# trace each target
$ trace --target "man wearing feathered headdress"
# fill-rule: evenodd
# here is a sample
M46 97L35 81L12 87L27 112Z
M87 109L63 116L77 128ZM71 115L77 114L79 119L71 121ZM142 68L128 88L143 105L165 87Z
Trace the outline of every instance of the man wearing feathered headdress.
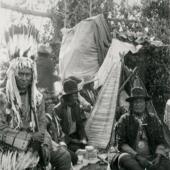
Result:
M39 128L45 128L45 118L43 114L44 110L43 100L43 96L39 92L36 87L36 68L34 63L31 59L23 57L19 57L12 60L8 70L7 73L7 80L5 89L7 100L9 104L10 110L9 108L7 109L12 111L12 113L9 113L11 118L9 122L8 122L11 128L19 129L23 128L26 129L30 128L30 131L35 131L36 125L35 114L34 116L33 112L36 112L38 117L41 121L40 120ZM40 113L37 112L42 112Z
M31 46L25 51L18 48L18 52L14 54L15 58L11 60L9 68L7 72L6 83L3 91L7 102L6 107L0 115L0 127L2 127L1 125L14 129L18 131L26 131L32 134L31 141L37 143L42 147L41 152L44 157L40 158L40 164L45 167L49 161L53 167L59 170L70 170L71 162L69 153L65 150L63 148L53 149L51 139L46 130L47 128L47 121L45 115L43 96L37 89L36 85L37 81L37 76L36 65L34 61L28 55L31 49ZM30 31L29 34L30 37Z

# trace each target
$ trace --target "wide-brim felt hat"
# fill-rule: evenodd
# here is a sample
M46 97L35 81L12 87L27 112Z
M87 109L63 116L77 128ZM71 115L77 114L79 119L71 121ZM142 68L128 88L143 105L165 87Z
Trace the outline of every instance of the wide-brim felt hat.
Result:
M64 80L63 85L63 90L62 94L63 96L66 95L73 94L79 92L78 85L81 81L81 79L79 79L76 77L75 77L72 76Z
M127 102L131 102L135 100L135 99L142 98L146 100L144 101L147 101L151 99L151 97L147 95L142 87L134 87L133 89L132 87L130 98L129 96L126 100Z

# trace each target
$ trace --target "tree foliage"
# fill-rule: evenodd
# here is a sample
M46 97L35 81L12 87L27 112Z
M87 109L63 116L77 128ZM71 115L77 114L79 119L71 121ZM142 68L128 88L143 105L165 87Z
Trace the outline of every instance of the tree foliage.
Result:
M51 44L54 50L55 50L55 53L58 57L60 47L60 43L62 38L62 35L60 30L64 27L70 28L73 27L82 20L95 15L102 13L102 8L105 3L103 3L103 0L90 0L86 1L82 0L60 0L57 5L51 9L52 17L52 24L54 29L54 33L53 38L51 41ZM66 15L57 15L59 14L55 12L58 11L63 13Z
M142 15L149 20L148 24L149 30L150 28L150 34L156 37L164 42L164 43L169 44L170 44L170 1L168 0L159 0L153 1L153 0L148 3L145 2L147 1L144 1L142 11Z
M129 54L125 56L125 63L129 68L134 69L137 65L138 69L138 74L144 83L148 93L152 98L153 103L158 114L161 118L163 118L166 101L170 98L170 86L169 88L170 80L170 60L169 56L170 50L167 46L161 46L159 47L152 45L146 43L139 51L139 52L134 54L130 53Z
M137 5L131 6L127 5L126 0L121 0L120 3L116 3L115 0L49 0L48 2L45 0L35 0L35 2L28 0L18 0L16 5L28 8L32 10L38 10L42 9L46 7L48 14L49 12L52 20L45 23L44 27L44 31L41 37L41 41L50 43L53 50L53 55L57 63L62 37L61 31L60 30L64 27L71 28L84 19L98 14L103 13L108 23L113 34L114 37L116 33L121 33L125 34L127 38L132 41L140 37L151 39L160 40L166 44L170 44L170 4L169 0L141 0L142 4L138 6ZM154 101L156 106L161 103L161 110L158 112L163 112L164 105L167 98L165 94L170 94L169 84L170 82L170 70L169 66L170 62L166 57L169 56L169 52L168 48L155 52L156 49L150 50L152 49L145 49L145 53L140 53L145 57L145 61L136 63L142 63L144 64L139 66L141 67L145 78L144 81L150 95L155 97ZM26 20L27 24L33 20L33 17L27 17L23 15L18 15L18 21ZM143 66L148 62L147 68L143 69ZM17 20L13 17L13 23Z
M118 33L123 32L137 37L140 35L149 37L153 39L162 40L165 44L169 43L170 39L170 22L169 18L170 12L169 0L142 0L142 5L138 6L136 5L132 6L128 6L126 0L121 0L120 3L116 3L116 1L112 0L59 0L60 1L50 0L49 1L41 0L32 1L26 0L18 0L16 2L19 7L27 8L31 10L36 10L40 11L45 10L50 14L51 18L51 22L49 21L44 25L44 29L43 33L41 37L42 42L49 42L51 45L57 62L59 62L57 58L59 54L60 43L62 38L61 28L65 27L69 28L73 27L82 20L89 17L94 16L101 13L104 13L107 20L113 33ZM25 17L23 14L22 18L29 18L31 17ZM30 20L32 20L32 16Z

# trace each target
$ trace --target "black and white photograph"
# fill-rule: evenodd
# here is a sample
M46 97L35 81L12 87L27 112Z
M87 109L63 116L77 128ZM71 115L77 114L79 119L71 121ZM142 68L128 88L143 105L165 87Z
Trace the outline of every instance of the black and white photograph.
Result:
M0 170L170 170L170 0L165 0L0 0Z

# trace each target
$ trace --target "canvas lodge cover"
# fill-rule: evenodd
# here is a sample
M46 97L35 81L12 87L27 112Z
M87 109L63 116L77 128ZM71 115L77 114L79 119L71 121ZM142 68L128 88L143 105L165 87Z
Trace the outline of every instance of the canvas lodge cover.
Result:
M63 36L59 57L59 68L60 76L62 81L70 76L74 76L81 79L88 80L88 81L93 78L98 71L107 53L107 51L110 45L111 40L110 37L110 32L107 24L105 20L103 15L97 15L97 16L90 18L84 20L71 29L63 29Z
M95 87L103 86L100 92L96 103L90 117L87 122L86 126L86 130L89 141L89 144L94 146L98 148L106 149L110 141L110 139L112 135L112 128L115 121L115 115L118 95L120 83L121 70L122 70L121 58L130 51L133 53L137 52L141 47L142 46L135 46L132 44L125 42L120 41L116 39L113 39L111 45L109 49L106 57L95 78L96 79L95 83Z
M88 120L86 124L86 130L89 141L89 145L92 145L98 148L104 149L108 146L112 136L113 136L113 128L115 121L115 115L116 109L118 102L126 104L125 99L127 94L123 93L119 97L121 101L118 101L118 95L120 86L120 82L122 69L122 60L125 55L130 51L133 53L137 53L142 47L142 45L135 45L131 43L118 40L119 39L112 39L112 42L110 46L110 35L108 27L103 15L97 15L99 16L92 17L82 21L73 28L63 30L63 38L59 58L59 68L61 79L62 81L70 76L74 76L83 80L86 81L94 80L94 88L102 87L97 98L96 103ZM148 109L157 114L151 101ZM165 137L169 137L166 134ZM141 81L142 86L144 86Z

